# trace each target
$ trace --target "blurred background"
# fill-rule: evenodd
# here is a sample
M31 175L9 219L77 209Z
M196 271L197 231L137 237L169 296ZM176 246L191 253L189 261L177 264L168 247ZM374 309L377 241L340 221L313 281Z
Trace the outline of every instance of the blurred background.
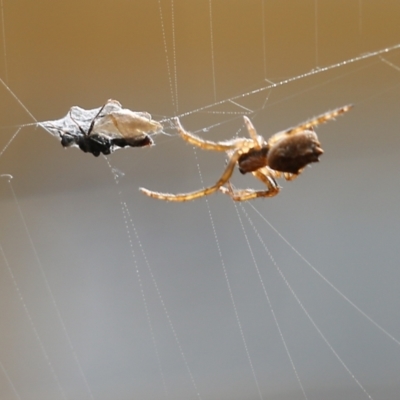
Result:
M0 395L2 400L213 399L395 399L399 394L400 349L399 241L400 49L358 60L358 56L400 45L400 2L387 0L267 0L178 0L33 2L1 0L0 101L0 174L11 174L0 179ZM281 181L282 190L278 197L237 204L221 194L186 203L169 203L147 198L138 191L139 187L175 193L189 191L214 183L223 171L226 155L192 148L176 136L169 119L180 114L183 127L213 141L245 135L242 116L246 112L264 138L320 113L350 103L356 104L350 113L316 129L326 154L294 182ZM73 149L63 149L57 139L35 125L23 127L10 143L21 125L61 118L74 105L89 109L102 106L108 98L118 99L125 108L148 112L164 124L167 135L154 136L155 147L119 150L105 159ZM262 188L258 181L235 172L231 181L238 187ZM271 84L298 78L268 89Z

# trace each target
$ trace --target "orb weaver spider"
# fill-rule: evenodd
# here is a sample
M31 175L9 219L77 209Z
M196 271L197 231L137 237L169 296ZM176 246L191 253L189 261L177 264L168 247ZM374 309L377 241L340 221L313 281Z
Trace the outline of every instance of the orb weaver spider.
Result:
M263 197L274 197L281 191L275 179L282 177L289 181L296 178L308 164L319 161L319 156L324 154L313 127L325 123L349 111L353 105L346 105L303 122L296 126L275 134L266 141L262 136L258 135L253 125L248 117L244 116L244 121L250 138L236 138L227 141L215 142L203 139L184 130L178 118L175 119L176 128L182 138L189 143L202 149L226 152L229 158L226 168L217 182L213 185L197 191L186 193L174 194L154 192L144 188L139 188L143 193L150 197L163 200L180 202L192 200L214 193L218 190L230 196L234 201L243 201ZM250 173L266 185L267 190L260 190L246 189L234 190L229 181L233 173L236 164L242 174Z

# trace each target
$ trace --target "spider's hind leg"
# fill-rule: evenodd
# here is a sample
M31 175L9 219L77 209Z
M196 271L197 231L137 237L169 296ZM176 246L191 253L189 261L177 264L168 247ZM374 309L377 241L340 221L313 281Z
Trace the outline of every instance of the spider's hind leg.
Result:
M327 122L334 119L339 116L347 112L352 109L353 105L350 104L336 109L331 111L326 112L318 116L304 122L294 127L281 132L283 134L289 135L293 135L306 130L313 130L313 126L314 127Z

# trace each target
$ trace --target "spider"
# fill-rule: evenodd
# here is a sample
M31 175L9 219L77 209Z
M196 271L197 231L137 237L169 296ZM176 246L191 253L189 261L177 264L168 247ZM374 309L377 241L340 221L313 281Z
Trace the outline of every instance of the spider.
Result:
M313 127L327 122L350 110L353 105L346 106L327 112L293 127L275 134L266 141L262 136L258 135L253 125L248 117L244 116L244 121L249 134L250 138L236 138L228 141L214 142L202 139L184 130L178 118L175 118L175 125L181 137L189 143L202 149L226 152L229 158L226 168L217 182L212 186L191 193L172 194L155 192L144 188L139 188L144 194L157 199L180 202L196 199L213 193L219 190L223 193L229 195L234 201L243 201L261 197L272 197L278 194L280 189L275 179L282 177L289 181L295 179L308 164L319 161L319 155L324 154ZM250 173L266 185L267 190L256 190L250 189L234 190L229 181L234 170L236 164L242 174Z

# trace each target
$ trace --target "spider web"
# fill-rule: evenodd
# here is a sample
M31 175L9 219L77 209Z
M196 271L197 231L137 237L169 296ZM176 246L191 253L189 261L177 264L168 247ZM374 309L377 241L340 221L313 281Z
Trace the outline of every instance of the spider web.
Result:
M331 5L316 1L301 5L266 2L185 2L160 0L143 4L117 4L113 10L78 3L37 5L1 3L4 65L2 69L0 157L1 197L2 345L0 349L0 392L3 399L201 398L364 398L385 399L398 392L397 372L400 367L397 220L399 193L395 180L397 168L400 44L397 7L382 9L380 2L357 1ZM267 136L350 101L357 105L350 114L317 130L325 151L320 163L293 182L282 182L282 193L274 199L234 206L227 196L218 195L186 204L168 204L143 197L136 189L141 186L168 192L186 192L215 182L224 167L225 155L193 150L177 138L170 124L171 117L179 114L185 128L213 141L244 135L242 115L248 115L261 135ZM75 104L89 110L102 104L111 97L133 110L146 110L163 123L168 136L158 136L153 149L131 149L97 161L74 149L65 150L42 129L35 129L36 122L57 118ZM238 187L258 187L257 181L235 174L232 179ZM132 16L141 16L139 25L132 27ZM35 49L27 47L29 36Z

